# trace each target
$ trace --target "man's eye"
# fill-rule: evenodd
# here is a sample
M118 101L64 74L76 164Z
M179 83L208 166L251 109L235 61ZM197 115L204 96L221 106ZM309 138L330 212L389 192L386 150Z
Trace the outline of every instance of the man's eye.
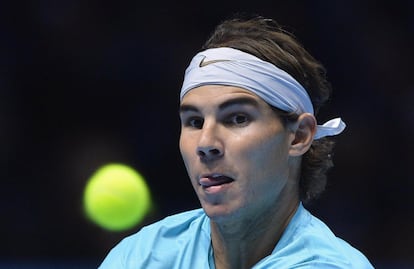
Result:
M201 129L203 125L203 119L199 118L190 118L189 120L188 118L187 125L192 127L194 128Z
M228 120L227 121L228 124L239 125L246 125L249 121L249 117L247 115L243 114L235 114L231 116L230 116Z

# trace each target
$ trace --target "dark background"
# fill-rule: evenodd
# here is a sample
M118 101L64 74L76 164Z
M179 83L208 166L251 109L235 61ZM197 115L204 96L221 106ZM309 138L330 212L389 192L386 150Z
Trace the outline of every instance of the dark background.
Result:
M414 118L413 48L414 18L412 1L397 0L384 2L378 1L204 1L188 3L151 1L147 3L129 0L109 1L45 0L0 2L0 200L1 205L0 238L0 268L96 268L109 250L123 237L136 231L139 227L121 233L107 232L85 219L82 209L82 194L87 178L100 166L109 162L122 162L133 166L147 178L158 209L142 225L177 212L198 207L178 151L179 122L178 117L178 94L186 66L217 23L235 12L253 12L273 18L293 32L311 53L324 64L334 88L333 100L320 112L319 123L340 115L348 125L346 131L336 138L335 168L331 171L328 189L321 199L308 207L317 216L326 222L334 232L364 252L377 268L414 268L413 150Z

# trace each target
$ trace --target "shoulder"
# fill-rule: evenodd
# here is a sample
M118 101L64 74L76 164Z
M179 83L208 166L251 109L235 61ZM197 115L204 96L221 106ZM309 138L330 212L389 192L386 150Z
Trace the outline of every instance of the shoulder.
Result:
M141 235L150 235L152 231L157 231L159 230L167 232L173 232L177 234L177 235L190 229L202 224L207 217L202 209L195 209L193 210L187 211L169 216L164 218L163 219L142 228L136 235L140 234Z
M314 216L300 204L296 213L289 224L272 254L271 260L279 262L286 262L297 265L303 265L303 268L359 268L357 269L373 268L365 256L357 249L352 246L347 242L336 236L326 224Z
M105 259L100 268L140 268L149 266L154 258L159 254L163 260L168 261L167 254L173 257L179 253L185 244L190 244L195 237L209 237L209 230L208 219L202 209L195 209L166 217L154 223L144 227L136 233L125 238L113 248Z

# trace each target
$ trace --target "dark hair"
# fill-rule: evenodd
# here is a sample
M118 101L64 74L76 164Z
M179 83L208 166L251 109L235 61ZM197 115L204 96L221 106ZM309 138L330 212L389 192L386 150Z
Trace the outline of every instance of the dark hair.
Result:
M327 81L325 68L308 53L292 34L286 31L274 20L259 16L245 17L238 16L226 20L219 24L203 46L202 49L221 47L231 47L251 54L261 59L269 62L284 70L297 80L307 91L311 99L316 115L322 105L328 101L331 93L331 84ZM309 150L303 155L301 167L300 183L300 198L303 202L307 202L319 196L325 189L327 182L327 171L334 165L331 158L334 142L328 138L321 138L317 140L314 140ZM275 110L281 116L285 123L296 120L298 115L293 115L275 108Z

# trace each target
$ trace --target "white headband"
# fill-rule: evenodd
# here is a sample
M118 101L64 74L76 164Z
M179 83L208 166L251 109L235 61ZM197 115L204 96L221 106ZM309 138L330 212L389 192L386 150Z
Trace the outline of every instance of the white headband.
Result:
M181 89L180 100L190 90L203 85L223 85L239 87L243 88L252 92L260 97L269 104L284 111L291 112L298 114L306 113L314 114L313 107L309 96L306 91L291 75L272 64L262 60L250 54L232 48L224 47L205 50L195 55L186 70L183 84ZM318 126L314 139L316 139L326 136L336 135L342 132L346 125L340 118L336 118Z

